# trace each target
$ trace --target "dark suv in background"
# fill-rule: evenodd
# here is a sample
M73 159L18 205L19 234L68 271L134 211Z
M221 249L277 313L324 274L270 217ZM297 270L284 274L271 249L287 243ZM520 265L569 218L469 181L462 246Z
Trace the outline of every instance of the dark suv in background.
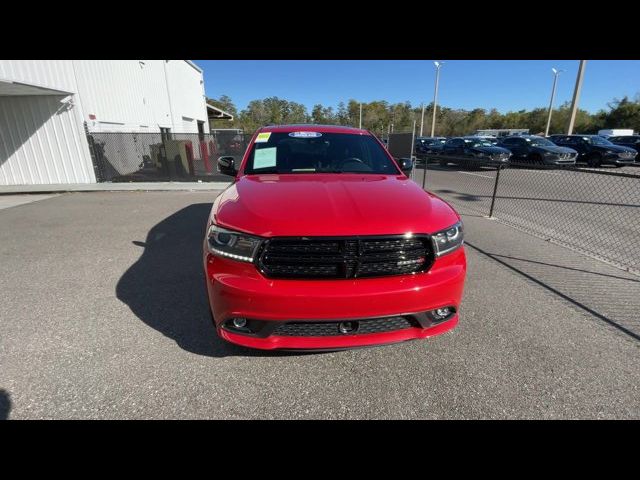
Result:
M538 136L511 136L503 138L498 145L507 149L512 153L511 162L532 165L560 166L565 165L575 165L578 154L576 150L562 146L558 146L546 138Z
M415 153L420 154L432 153L434 149L438 150L446 141L446 137L417 137L415 145Z
M591 167L598 167L604 164L619 166L634 164L637 153L634 149L614 144L601 136L595 135L552 135L548 138L557 145L574 149L578 152L577 162L585 162Z
M640 152L640 135L632 135L628 136L613 136L608 138L609 141L616 145L628 147ZM636 156L636 162L638 159Z
M439 155L439 161L440 165L445 166L450 163L463 166L504 166L509 165L510 151L504 148L498 146L494 146L491 141L478 137L456 137L446 141Z

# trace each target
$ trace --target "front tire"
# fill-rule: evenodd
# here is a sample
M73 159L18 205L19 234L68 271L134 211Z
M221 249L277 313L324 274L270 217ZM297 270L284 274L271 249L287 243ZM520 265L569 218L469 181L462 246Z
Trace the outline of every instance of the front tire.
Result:
M601 166L602 160L601 155L595 153L590 155L587 159L587 163L589 167L593 168L597 168Z
M530 154L528 158L528 163L532 165L540 166L544 165L544 161L541 155L537 154Z

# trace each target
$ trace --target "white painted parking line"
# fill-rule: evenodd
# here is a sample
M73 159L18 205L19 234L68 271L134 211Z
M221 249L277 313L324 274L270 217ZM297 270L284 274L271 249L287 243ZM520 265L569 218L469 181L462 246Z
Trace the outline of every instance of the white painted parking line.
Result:
M49 194L45 195L39 194L32 194L28 195L0 195L0 210L34 202L51 198L58 196L60 194Z
M535 171L535 174L541 173L543 174L559 176L557 175L563 175L563 173L559 172L552 172L541 170L537 170L539 171Z
M496 177L484 175L468 172L463 172L459 171L458 173L460 173L470 175L477 176L490 179L494 179Z

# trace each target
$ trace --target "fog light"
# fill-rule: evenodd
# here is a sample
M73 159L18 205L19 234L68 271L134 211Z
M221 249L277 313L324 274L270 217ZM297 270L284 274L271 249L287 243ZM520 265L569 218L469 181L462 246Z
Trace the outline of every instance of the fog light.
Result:
M432 322L436 322L438 323L452 318L456 311L456 308L452 306L446 306L448 307L443 307L432 310L428 313L429 317L431 318Z
M244 318L234 318L232 324L233 322L233 326L240 329L246 327L247 323L247 320Z
M358 327L358 322L352 321L346 321L348 322L343 322L339 323L339 331L344 334L351 333L356 331Z

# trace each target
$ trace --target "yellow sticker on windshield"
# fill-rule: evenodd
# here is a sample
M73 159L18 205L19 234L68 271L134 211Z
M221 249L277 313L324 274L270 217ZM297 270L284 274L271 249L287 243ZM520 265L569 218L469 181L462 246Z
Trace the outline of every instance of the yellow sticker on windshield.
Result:
M257 137L256 138L255 143L259 143L268 142L269 138L270 138L271 132L262 132L264 133L259 133Z

